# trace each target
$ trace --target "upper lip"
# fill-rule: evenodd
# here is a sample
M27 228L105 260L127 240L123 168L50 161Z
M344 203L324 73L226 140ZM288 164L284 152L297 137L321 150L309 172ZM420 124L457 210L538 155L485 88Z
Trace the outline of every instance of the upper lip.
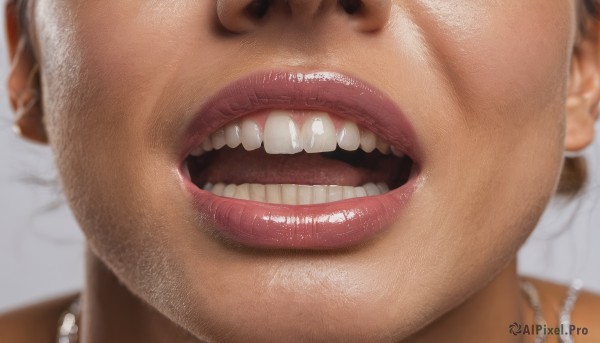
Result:
M383 92L372 85L351 76L334 72L310 72L306 73L289 71L268 71L255 73L231 83L214 94L202 107L190 124L184 139L183 161L191 151L218 129L234 119L268 109L291 110L311 110L327 112L350 120L372 131L397 149L410 157L417 164L419 160L419 151L415 132L409 120L397 105Z

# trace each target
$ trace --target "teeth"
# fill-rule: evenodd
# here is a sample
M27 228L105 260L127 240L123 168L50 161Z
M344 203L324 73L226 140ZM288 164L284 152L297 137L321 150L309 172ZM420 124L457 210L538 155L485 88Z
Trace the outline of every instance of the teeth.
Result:
M329 186L328 188L327 201L330 202L336 201L343 200L343 187L341 186Z
M216 195L243 200L248 200L274 204L299 205L305 205L320 204L362 197L379 195L389 191L388 186L384 183L368 183L360 187L329 185L316 185L312 186L306 185L284 184L243 184L239 185L219 183L215 184L208 183L202 188Z
M306 120L302 128L301 137L302 135L302 145L305 151L309 153L316 153L334 151L336 148L337 143L336 136L336 130L333 122L327 113L319 113Z
M368 130L361 130L361 134L360 145L362 150L368 153L372 152L376 147L376 142L377 138L375 134L372 132Z
M381 194L385 193L389 191L389 186L388 188L387 184L381 182L376 184L379 189Z
M312 204L313 198L312 186L302 185L298 186L296 186L297 188L297 203L300 205L305 205Z
M391 147L390 149L393 154L398 157L404 157L405 155L399 151L399 150L392 146Z
M213 133L210 137L190 153L193 156L199 156L208 151L220 149L224 147L235 148L241 145L247 151L259 149L262 145L268 154L294 154L304 151L308 153L317 153L334 151L338 147L347 151L353 151L361 149L369 154L376 149L386 155L392 153L396 156L403 158L404 154L376 135L372 131L362 128L350 121L341 121L336 125L328 113L322 112L312 112L300 128L295 122L291 111L278 110L268 114L263 129L256 120L248 118L238 122L231 123Z
M269 154L293 154L302 151L302 149L298 129L295 123L287 113L282 111L278 111L270 114L266 122L264 132L264 143L265 151Z
M249 189L250 189L249 198L255 201L266 202L267 197L266 194L266 189L265 185L259 184L250 184Z
M379 138L377 138L376 145L377 150L379 151L383 154L390 154L391 150L390 145L381 139Z
M228 184L224 189L223 192L223 196L228 197L234 197L234 195L236 191L236 185L232 184Z
M276 204L281 204L282 202L281 185L275 184L270 184L265 186L266 188L266 202Z
M235 190L233 197L237 199L248 200L250 200L250 195L249 184L241 184L243 185L238 185Z
M201 146L193 150L190 154L190 155L195 156L197 157L202 155L206 150Z
M219 183L215 185L214 186L212 189L212 193L219 196L223 196L224 195L224 191L226 187L225 184L221 183Z
M213 133L211 137L211 141L213 148L217 150L225 146L226 144L225 132L224 129L220 129Z
M343 125L339 131L337 135L337 139L339 147L344 150L349 151L353 151L357 150L360 146L361 141L360 138L360 131L358 127L355 123L349 121L345 121Z
M213 150L213 147L211 139L206 139L202 145L202 149L206 152Z
M259 126L255 121L248 119L243 121L241 129L241 138L242 144L245 150L250 151L260 148L263 140L263 135Z
M355 197L355 192L354 187L350 186L344 186L343 189L343 199L350 199Z
M241 144L241 137L240 133L241 129L239 125L236 123L232 123L234 124L230 124L225 127L225 138L227 146L231 148L235 148Z
M289 184L284 184L281 186L282 194L282 203L288 205L293 205L297 204L297 185Z
M368 183L363 186L368 196L371 196L381 194L381 192L379 188L373 183Z
M326 203L327 201L327 186L313 186L313 204L317 204Z
M364 187L356 187L355 189L355 193L356 197L366 197L367 195L367 193Z

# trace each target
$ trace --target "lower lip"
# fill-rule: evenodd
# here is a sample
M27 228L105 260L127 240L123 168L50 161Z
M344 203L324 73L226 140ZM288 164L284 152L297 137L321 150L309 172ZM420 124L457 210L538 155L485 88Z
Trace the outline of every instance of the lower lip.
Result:
M183 178L185 186L192 196L193 204L210 227L222 238L244 246L258 248L324 250L346 248L367 242L388 229L401 215L416 187L416 175L412 175L408 182L399 188L381 195L357 198L335 202L316 205L279 205L222 197L200 189L187 178Z

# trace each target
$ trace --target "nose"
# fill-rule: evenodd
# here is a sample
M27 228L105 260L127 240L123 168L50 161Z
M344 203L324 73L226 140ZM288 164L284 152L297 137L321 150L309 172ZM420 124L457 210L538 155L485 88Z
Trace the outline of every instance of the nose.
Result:
M384 26L388 21L393 0L217 0L217 14L220 24L227 30L233 33L243 33L252 31L262 24L277 17L286 16L290 23L301 23L308 26L317 19L323 19L328 16L341 15L345 16L349 22L353 23L356 30L367 32L376 31Z

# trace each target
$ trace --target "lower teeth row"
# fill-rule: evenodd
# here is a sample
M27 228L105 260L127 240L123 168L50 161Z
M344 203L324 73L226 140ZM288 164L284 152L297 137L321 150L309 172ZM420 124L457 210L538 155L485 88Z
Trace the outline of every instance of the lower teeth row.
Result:
M297 205L305 205L325 203L360 197L379 195L388 192L390 188L384 183L368 183L360 187L329 185L316 185L312 186L306 185L284 184L243 184L239 185L219 183L215 184L207 183L202 189L209 191L218 196L276 204Z

